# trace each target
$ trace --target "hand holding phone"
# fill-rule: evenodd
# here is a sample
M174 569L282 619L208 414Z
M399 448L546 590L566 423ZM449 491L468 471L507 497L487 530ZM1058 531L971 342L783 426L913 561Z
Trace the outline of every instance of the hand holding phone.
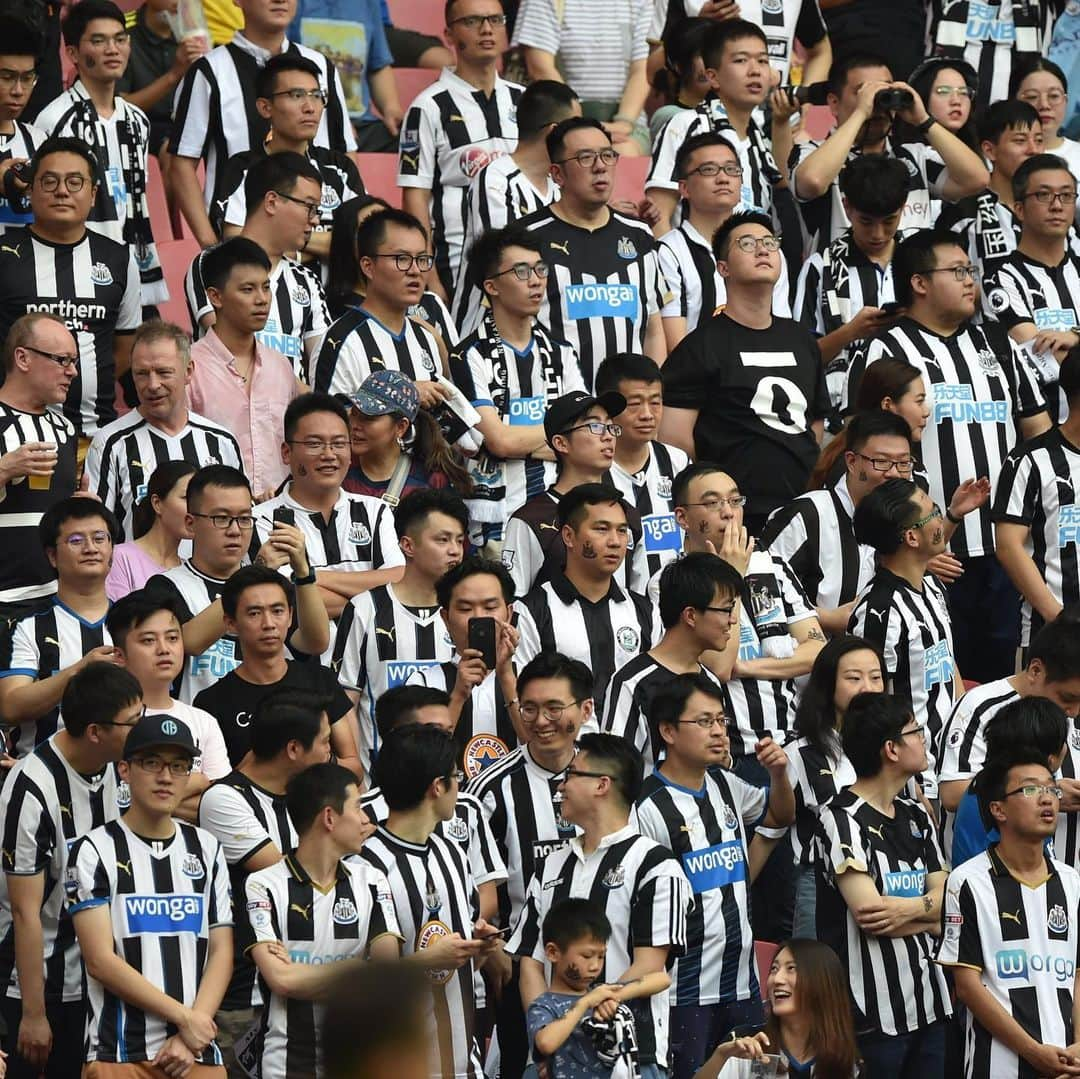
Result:
M494 669L496 665L496 622L494 617L473 617L468 620L468 647L480 652L485 666L489 671Z

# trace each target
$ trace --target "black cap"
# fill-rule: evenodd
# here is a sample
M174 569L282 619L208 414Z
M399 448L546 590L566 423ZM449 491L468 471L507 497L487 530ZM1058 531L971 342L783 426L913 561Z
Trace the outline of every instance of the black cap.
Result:
M614 392L593 396L581 390L576 390L557 398L549 405L545 415L544 426L546 441L550 443L554 435L562 433L593 406L600 405L612 418L622 413L626 407L626 398L621 394Z
M199 752L190 729L186 723L167 714L144 715L134 726L125 741L123 759L128 761L148 749L173 747L182 750L194 758L198 756Z

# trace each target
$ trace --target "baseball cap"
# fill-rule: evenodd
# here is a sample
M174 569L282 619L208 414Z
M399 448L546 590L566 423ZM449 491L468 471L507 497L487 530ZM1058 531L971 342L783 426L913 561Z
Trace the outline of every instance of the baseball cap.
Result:
M545 439L550 443L554 435L561 433L593 406L598 405L604 409L611 418L622 413L626 407L626 398L617 392L610 392L597 396L593 396L581 390L575 390L556 399L549 405L544 420Z
M370 374L355 392L349 395L349 402L365 416L374 417L395 413L403 414L410 422L414 421L419 409L419 396L414 382L398 370L381 369Z
M184 751L194 759L200 754L190 729L186 723L167 714L152 714L143 716L130 731L125 742L123 759L129 761L147 749L166 748L172 747Z

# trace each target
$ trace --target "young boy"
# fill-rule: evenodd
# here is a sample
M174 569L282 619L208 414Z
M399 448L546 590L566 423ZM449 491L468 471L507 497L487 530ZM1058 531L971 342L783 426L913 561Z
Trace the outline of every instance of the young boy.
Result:
M543 922L544 951L550 966L550 987L529 1005L526 1020L534 1060L543 1063L552 1079L581 1075L596 1077L612 1076L617 1065L628 1067L637 1063L637 1044L633 1013L621 1002L660 993L671 984L667 972L651 972L629 983L591 986L603 971L611 925L603 910L589 899L569 898L552 907Z

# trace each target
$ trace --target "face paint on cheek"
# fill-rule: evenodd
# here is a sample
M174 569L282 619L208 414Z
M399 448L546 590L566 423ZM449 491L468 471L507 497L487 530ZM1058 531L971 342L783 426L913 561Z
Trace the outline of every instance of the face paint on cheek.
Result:
M567 980L579 981L582 979L582 975L576 964L570 963L567 968L566 973Z
M709 523L705 520L703 520L699 523L698 530L700 534L704 534L708 533L709 529Z
M96 65L96 61L90 56L85 56L84 59L84 65L88 70L93 69Z
M588 559L596 559L598 556L595 549L591 543L587 541L583 541L581 553L583 558Z
M296 468L297 466L297 475L301 477L305 477L308 475L308 471L306 467L302 462L298 462Z
M868 479L868 474L864 471L859 472L859 478L861 482L866 482Z

